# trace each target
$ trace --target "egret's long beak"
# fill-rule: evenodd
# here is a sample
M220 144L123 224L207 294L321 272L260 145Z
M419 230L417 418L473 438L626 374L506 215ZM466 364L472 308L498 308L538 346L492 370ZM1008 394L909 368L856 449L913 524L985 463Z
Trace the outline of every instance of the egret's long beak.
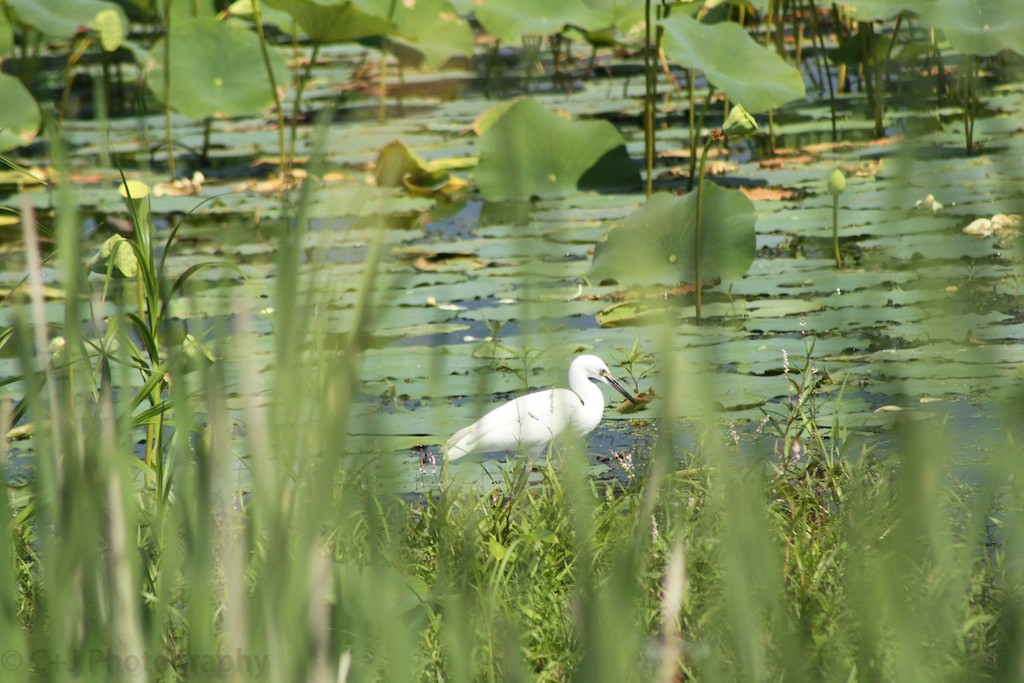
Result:
M608 373L602 371L602 376L604 380L621 394L628 400L635 405L639 405L639 403L622 384Z

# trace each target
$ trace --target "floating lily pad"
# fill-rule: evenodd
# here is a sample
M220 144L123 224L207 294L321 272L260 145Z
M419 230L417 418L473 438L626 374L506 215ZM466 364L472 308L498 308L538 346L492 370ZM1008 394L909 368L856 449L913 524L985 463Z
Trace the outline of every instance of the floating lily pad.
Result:
M633 189L640 185L639 167L629 158L621 133L608 121L568 121L529 98L525 98L514 105L490 127L479 140L480 161L475 174L484 199L490 202L564 196L579 190L596 190L605 191Z

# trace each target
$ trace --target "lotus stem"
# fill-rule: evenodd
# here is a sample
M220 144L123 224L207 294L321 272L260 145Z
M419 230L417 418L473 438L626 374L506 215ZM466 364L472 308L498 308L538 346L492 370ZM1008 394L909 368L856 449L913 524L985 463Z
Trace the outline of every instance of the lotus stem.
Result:
M688 121L690 138L689 143L689 163L688 190L693 190L693 181L696 169L696 163L695 158L692 152L697 145L698 139L698 131L696 125L695 98L695 90L694 86L695 72L693 68L686 70L688 103Z
M827 189L833 200L832 206L833 210L833 248L836 268L840 268L842 264L839 246L838 229L839 198L846 189L846 179L841 170L837 168L832 173L827 182Z
M966 156L974 156L973 134L975 119L975 108L977 101L976 79L977 75L977 61L974 55L967 55L965 60L966 78L966 91L964 99L964 123Z
M271 96L274 103L277 121L278 146L279 154L279 172L283 178L288 168L285 130L284 111L270 59L268 43L264 31L259 2L252 2L253 18L259 39L261 54L271 91Z
M701 255L701 230L703 207L703 194L707 155L711 145L722 137L720 132L716 130L709 136L704 145L700 159L697 192L694 241L694 265L695 287L695 317L697 322L701 322L702 310Z
M841 256L839 248L838 227L839 201L839 196L835 195L833 199L833 246L834 256L837 268L841 268Z
M172 129L171 101L170 94L172 73L170 67L170 52L172 35L171 30L171 19L170 2L164 5L163 28L166 36L163 46L164 71L163 96L165 127L165 141L167 149L167 162L169 178L172 183L175 179L174 144Z
M650 198L653 188L654 138L654 127L655 83L656 79L652 57L651 20L651 0L645 0L645 41L643 54L645 82L644 113L645 161L646 178L645 183L645 196Z

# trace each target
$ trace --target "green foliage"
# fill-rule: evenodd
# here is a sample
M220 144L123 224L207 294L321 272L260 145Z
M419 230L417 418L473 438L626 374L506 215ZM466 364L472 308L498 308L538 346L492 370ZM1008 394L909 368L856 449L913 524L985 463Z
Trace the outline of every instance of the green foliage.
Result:
M451 57L472 55L474 46L473 32L468 22L457 13L448 0L419 0L414 3L397 3L394 19L398 34L395 38L400 44L415 51L420 54L420 59L414 61L414 66L426 69L436 69L442 67Z
M902 13L912 13L919 14L934 0L859 0L856 4L847 5L843 8L849 16L859 21L874 21L879 20L884 21L892 19Z
M38 105L26 88L17 78L7 74L0 74L0 88L4 93L4 97L0 99L0 151L6 151L28 144L35 138L40 126L41 118Z
M337 678L340 670L352 680L651 680L657 675L704 680L902 680L907 678L993 680L1018 665L1021 535L1024 501L1016 483L1023 474L1018 449L1006 443L971 485L954 475L940 430L907 421L886 459L855 445L838 420L844 402L809 344L802 362L784 356L777 382L783 398L768 409L756 441L738 436L731 446L718 442L719 423L711 421L696 450L675 450L667 437L651 450L616 452L611 465L619 478L598 482L586 476L580 450L570 447L545 462L531 486L531 464L520 460L484 489L463 485L424 453L422 497L401 499L391 482L398 464L392 454L339 454L349 430L363 335L349 334L337 352L321 347L315 332L317 302L306 301L305 278L294 266L306 243L301 228L281 239L276 373L268 394L253 384L254 333L243 316L230 336L186 340L179 356L160 333L161 301L180 294L183 275L167 288L148 231L129 242L139 257L142 307L110 321L134 326L131 334L112 333L102 355L84 353L78 335L79 308L72 303L64 326L71 340L61 357L23 357L25 368L43 364L47 384L26 383L28 413L40 426L30 505L11 517L2 550L0 627L11 651L40 667L77 653L95 658L84 679L106 680L125 663L149 661L167 676L194 677L206 661L249 679ZM173 437L155 440L157 462L150 485L135 473L137 425L175 425ZM75 257L76 231L64 229L58 246L67 288L88 287ZM245 448L251 475L246 491L220 489L237 447ZM624 352L631 376L641 378L648 363L673 363L671 347L653 360L636 345ZM372 276L354 282L358 326L373 306ZM103 373L138 375L136 395L109 389ZM700 388L689 375L669 375L665 399ZM242 401L249 420L237 441L227 401ZM131 185L125 193L140 226L148 204ZM381 257L380 230L365 265L374 268ZM236 387L227 386L227 367L242 368Z
M313 0L264 0L269 7L284 11L291 15L305 34L315 43L321 44L350 41L371 37L391 35L397 31L397 27L391 19L363 8L357 3L349 1L329 4L318 3Z
M149 73L147 84L158 100L164 100L165 74L169 71L165 61L165 41L170 39L170 89L169 106L187 116L196 118L237 116L265 111L274 103L273 93L268 85L258 37L243 28L211 18L199 18L173 23L169 37L158 40L150 50L149 58L154 66ZM277 82L284 82L286 73L284 61L278 52L270 52L270 64Z
M105 13L114 12L119 20L123 34L127 26L127 19L123 10L117 3L104 0L49 0L45 3L34 0L7 0L6 4L12 11L16 22L30 27L45 35L57 38L71 38L83 27L89 27L98 19L104 24L108 24L111 20ZM105 30L111 30L109 26Z
M475 173L481 193L487 201L501 201L559 197L580 190L624 190L639 186L639 172L626 151L624 138L613 125L605 121L569 121L545 108L531 98L524 98L513 105L493 123L479 139L480 162Z
M589 277L598 282L611 278L624 285L635 285L692 283L695 277L694 254L696 223L696 192L679 197L666 193L656 193L639 209L610 231L605 240L597 245ZM725 189L710 182L705 189L700 250L700 272L703 279L741 277L749 268L754 259L756 214L752 202L738 191Z
M504 42L517 43L526 35L547 35L560 32L567 24L573 24L587 30L599 30L607 28L611 21L611 15L606 11L600 11L584 0L566 0L554 3L543 0L499 0L494 2L481 3L473 7L474 13L487 31Z
M191 197L152 199L147 185L121 183L129 237L83 237L82 216L114 216L122 204L110 187L83 187L57 159L51 192L22 192L24 250L7 241L13 272L27 281L4 293L0 388L17 400L0 400L0 450L11 505L0 543L0 664L10 678L104 680L141 674L157 680L808 680L1013 680L1021 672L1024 538L1020 413L1020 241L995 248L959 234L942 215L906 216L913 202L892 205L893 176L907 176L957 207L998 198L1001 210L1018 212L1019 177L995 180L991 163L903 168L895 155L876 179L847 187L852 223L876 251L862 268L829 269L824 162L780 171L768 183L808 194L803 200L760 203L765 251L794 249L794 258L765 258L716 305L730 324L699 327L663 314L672 302L651 298L664 325L632 330L594 329L589 317L606 304L576 285L606 221L628 216L599 248L593 264L639 282L686 280L698 223L693 198L660 194L631 215L638 198L585 195L585 202L537 202L524 224L449 225L466 238L425 238L424 221L449 218L435 200L409 201L390 189L334 184L313 156L306 185L285 201L247 190L202 203ZM418 467L392 436L422 445L474 406L455 397L517 390L538 381L544 356L622 344L626 375L658 393L646 442L590 461L572 446L543 464L480 462L446 470L425 447ZM509 109L523 120L511 128L499 117L479 182L496 194L561 197L586 186L609 152L627 161L623 140L595 122L567 123L528 100ZM705 277L736 277L748 271L754 255L753 208L733 191L703 182L703 230L696 261ZM421 125L403 122L336 136L331 161L361 174L382 144ZM950 438L962 415L945 424L921 410L926 398L969 397L959 405L997 420L971 434L968 454ZM847 433L852 412L880 421L863 396L875 392L905 399L892 432ZM396 145L379 176L395 184L426 165ZM197 250L183 254L174 209L195 210ZM822 334L801 360L778 354L807 324ZM490 340L430 347L415 337L467 331ZM196 276L210 266L250 279L231 289ZM260 237L231 252L227 232L259 225ZM857 147L843 157L864 172L878 152ZM641 301L620 309L619 324L645 320ZM242 255L242 267L204 260L213 251ZM979 313L951 314L953 307L977 308L974 296L998 299ZM992 135L1014 132L1015 118L990 119ZM438 124L414 148L446 144ZM118 150L142 147L134 129L116 142ZM634 171L605 175L607 188L635 179ZM749 163L743 170L760 183L771 172ZM91 275L82 242L101 252ZM720 398L729 412L702 418ZM737 109L729 130L750 128ZM1011 398L1003 402L983 392L993 386ZM763 423L742 424L763 405Z
M705 25L682 13L675 13L661 23L664 30L664 50L671 60L687 68L701 69L710 83L753 113L761 113L805 96L805 87L800 72L785 62L780 56L756 43L743 28L732 22Z
M956 50L966 55L992 56L1004 50L1009 50L1024 56L1024 16L1014 4L995 0L979 0L975 2L961 2L957 0L934 0L919 7L924 20L934 27L940 29Z

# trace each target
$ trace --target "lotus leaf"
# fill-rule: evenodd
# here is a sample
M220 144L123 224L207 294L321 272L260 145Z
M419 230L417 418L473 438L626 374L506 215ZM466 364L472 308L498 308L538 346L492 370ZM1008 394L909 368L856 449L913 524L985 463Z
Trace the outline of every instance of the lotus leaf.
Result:
M350 41L377 36L391 35L397 31L395 24L391 21L366 8L357 7L352 1L326 5L310 0L264 0L268 6L284 11L291 15L313 42L319 44Z
M228 23L209 18L200 18L173 23L169 38L172 42L171 61L170 106L186 116L197 118L242 116L261 112L272 104L273 98L268 82L258 37L255 33ZM147 84L158 99L163 99L166 66L163 62L165 51L163 38L155 43L149 54L154 65ZM287 83L285 64L279 53L271 50L268 54L278 84Z
M545 198L565 196L578 190L596 190L633 189L640 183L638 167L629 159L621 133L608 121L568 121L529 98L525 98L514 105L479 138L480 160L475 173L481 192L488 202L497 202L536 197Z
M93 272L104 273L111 269L111 260L113 265L112 274L119 277L131 278L137 276L139 264L136 254L130 242L119 235L113 235L105 241L98 252L89 262L89 267Z
M46 36L66 38L76 35L82 26L90 26L103 11L114 11L121 24L122 35L127 29L127 20L122 8L115 3L102 0L48 0L44 2L37 0L8 0L5 4L12 10L18 22L30 26Z
M460 17L448 0L419 0L414 3L397 3L394 20L398 29L397 41L421 54L423 60L415 65L427 69L435 69L441 67L450 58L463 55L467 56L472 55L474 44L473 33L467 21Z
M930 0L855 0L851 2L840 3L843 11L853 18L862 21L888 20L903 12L921 13Z
M382 187L400 187L407 176L418 178L430 172L429 164L421 158L400 141L394 140L380 150L374 168L374 175L377 186Z
M13 28L6 14L0 11L0 56L5 56L10 52L14 45L14 41Z
M40 124L40 113L37 103L19 79L7 74L0 74L0 90L5 94L0 100L0 151L5 151L28 144L36 137Z
M491 0L474 5L474 14L488 32L505 42L516 43L525 35L548 35L558 33L569 23L586 30L600 30L608 27L613 21L610 12L594 10L582 0L559 0L555 2L548 0Z
M992 56L1004 50L1009 50L1024 56L1024 9L1019 2L1009 2L1005 0L935 0L925 4L922 14L925 21L934 27L941 29L954 48L965 55Z
M675 62L685 67L701 69L712 84L752 113L764 112L805 96L806 92L801 74L775 53L757 44L742 27L735 23L703 24L684 14L674 14L663 22L665 52Z
M649 198L646 204L609 232L605 241L597 245L589 277L596 281L613 279L624 285L640 285L651 284L672 285L692 282L694 278L694 233L696 225L696 192L679 197L666 193L656 193ZM708 182L705 189L701 236L701 275L703 279L740 277L749 269L755 255L755 231L756 214L752 202L740 192L723 188Z

